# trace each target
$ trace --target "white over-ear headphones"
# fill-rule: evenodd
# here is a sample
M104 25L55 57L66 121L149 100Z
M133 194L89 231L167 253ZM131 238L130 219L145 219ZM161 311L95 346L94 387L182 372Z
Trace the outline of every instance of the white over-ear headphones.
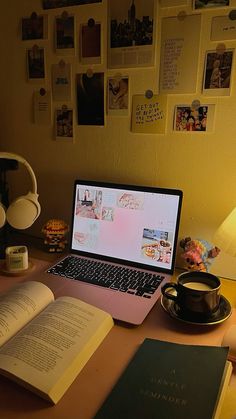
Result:
M14 200L6 210L0 202L0 228L4 226L5 222L8 222L13 228L20 229L25 229L31 226L40 214L41 208L38 200L37 187L37 183L35 175L29 163L22 157L18 155L12 153L4 152L0 152L0 159L8 159L15 160L23 164L27 169L31 177L32 183L32 191L29 191L26 195L18 197L15 201Z

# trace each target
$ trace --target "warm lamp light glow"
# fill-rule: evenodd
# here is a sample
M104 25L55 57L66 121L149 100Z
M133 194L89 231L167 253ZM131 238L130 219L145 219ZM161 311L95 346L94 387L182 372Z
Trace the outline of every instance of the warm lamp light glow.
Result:
M236 208L234 208L234 209L223 222L217 230L214 236L214 244L222 250L229 254L233 256L236 256Z

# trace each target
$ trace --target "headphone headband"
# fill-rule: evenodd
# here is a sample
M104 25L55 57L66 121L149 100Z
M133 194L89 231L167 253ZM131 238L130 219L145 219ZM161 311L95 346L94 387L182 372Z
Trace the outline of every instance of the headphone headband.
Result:
M21 163L27 167L25 168L27 168L32 180L32 193L37 194L37 181L34 173L32 168L28 162L21 156L13 153L5 152L0 152L0 159L6 159L15 160Z

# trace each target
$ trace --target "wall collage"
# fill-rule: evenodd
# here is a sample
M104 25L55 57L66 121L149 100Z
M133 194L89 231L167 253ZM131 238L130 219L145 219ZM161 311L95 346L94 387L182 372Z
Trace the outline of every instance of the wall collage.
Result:
M96 71L96 66L104 61L102 43L103 24L93 16L77 28L75 8L94 3L102 4L102 0L41 0L42 13L32 12L30 16L21 18L21 40L27 44L26 51L27 81L41 88L33 92L34 123L50 126L54 120L54 140L75 141L74 125L105 126L105 115L131 117L131 131L141 133L164 134L166 129L167 98L168 94L195 94L198 71L198 53L200 45L202 14L208 10L221 9L225 12L212 18L210 39L217 42L217 48L206 52L202 88L202 97L230 96L233 63L234 59L234 49L226 47L224 41L236 40L236 11L229 7L231 0L159 0L158 8L156 0L108 0L107 39L107 69L115 70L113 77L103 72ZM125 72L130 68L146 68L155 66L155 54L158 10L189 6L190 1L193 13L189 14L181 12L176 16L162 17L160 33L161 39L159 79L159 94L147 89L144 95L134 94L130 100L130 78ZM215 105L195 100L191 103L176 105L173 118L173 131L186 132L213 132ZM48 41L52 26L54 30L54 51L59 61L48 68L45 45ZM75 74L75 87L72 78L72 64L69 58L75 56L86 71ZM76 107L71 97L74 87L76 92ZM43 87L50 77L50 90ZM58 9L58 16L50 14L53 9ZM56 105L55 114L52 116L52 104ZM192 53L192 45L197 53Z

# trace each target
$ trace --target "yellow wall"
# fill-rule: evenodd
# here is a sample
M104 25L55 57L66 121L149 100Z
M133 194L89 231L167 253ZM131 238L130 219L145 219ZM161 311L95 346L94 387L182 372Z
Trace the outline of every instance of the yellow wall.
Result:
M32 112L32 93L41 87L50 88L50 65L58 62L62 58L73 64L73 81L76 73L85 72L89 66L79 64L77 52L75 57L60 57L54 53L54 17L60 15L64 9L42 11L40 0L11 0L2 2L0 20L1 35L0 39L1 57L0 75L1 81L0 115L1 119L0 142L0 150L11 151L22 155L30 162L36 174L42 209L41 215L29 232L38 235L44 222L50 217L61 217L69 223L71 214L72 185L75 178L93 179L179 188L184 191L184 198L180 234L180 238L190 235L194 238L203 238L211 241L214 230L236 204L236 99L235 62L233 67L231 95L226 97L203 98L201 93L205 51L215 49L218 43L210 41L210 26L212 16L226 15L236 4L236 0L231 0L231 9L202 10L202 24L196 95L168 95L168 108L166 135L137 134L130 132L130 117L106 117L105 127L75 126L75 143L58 142L53 139L53 126L38 126L33 123ZM35 42L21 41L20 30L21 17L30 16L33 11L49 14L49 40L37 41L37 45L44 45L46 50L46 62L47 76L45 84L28 83L26 77L26 48L32 46ZM172 132L174 106L178 104L191 104L194 99L215 104L215 127L212 133L181 133ZM158 13L156 60L155 67L147 68L118 70L130 78L130 100L133 94L143 94L148 88L158 93L158 84L160 41L160 16L175 16L182 10L190 14L192 1L188 0L188 7L162 9ZM101 3L84 6L71 7L66 10L76 15L77 29L91 17L103 24L103 64L91 67L96 71L105 71L105 76L115 74L116 70L108 70L106 66L107 18L107 0ZM213 269L218 274L236 278L236 261L221 253L215 262ZM22 168L16 173L8 173L11 184L11 194L15 195L26 190L21 186L22 180L28 183L28 178ZM236 48L236 41L225 41L226 48ZM73 89L73 104L76 112L75 89ZM193 45L192 54L198 54Z

